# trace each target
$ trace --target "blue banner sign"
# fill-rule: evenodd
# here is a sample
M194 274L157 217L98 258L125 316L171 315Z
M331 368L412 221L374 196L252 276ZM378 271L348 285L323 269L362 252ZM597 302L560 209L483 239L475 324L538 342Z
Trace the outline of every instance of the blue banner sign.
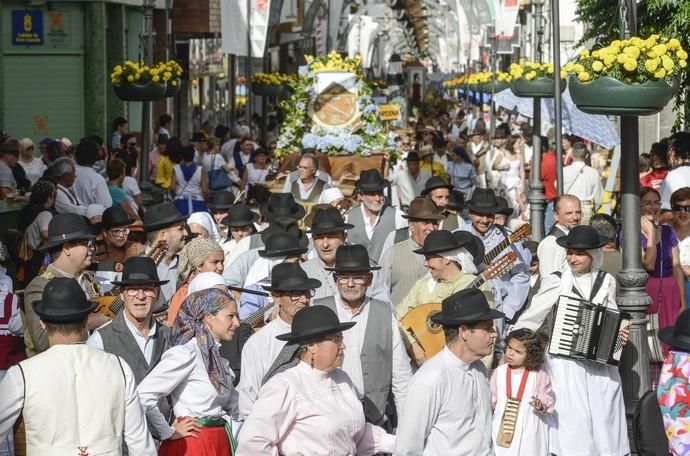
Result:
M44 45L43 17L43 11L37 10L12 10L12 41L13 45Z

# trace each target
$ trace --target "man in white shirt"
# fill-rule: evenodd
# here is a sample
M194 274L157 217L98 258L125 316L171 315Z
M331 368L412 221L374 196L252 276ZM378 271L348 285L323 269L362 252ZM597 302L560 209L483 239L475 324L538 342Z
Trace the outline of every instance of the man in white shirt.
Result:
M318 203L321 193L325 190L331 187L328 183L323 180L316 177L319 167L319 161L315 155L307 153L303 155L299 162L297 169L299 178L291 183L286 191L292 193L296 201L300 203L309 203L313 204Z
M340 322L353 322L358 323L349 331L343 333L346 348L342 368L349 376L364 407L365 418L372 424L392 428L386 410L388 396L392 392L398 414L402 413L408 382L412 375L410 361L401 338L399 327L390 303L367 297L367 289L372 283L374 270L381 268L372 267L365 247L361 245L342 245L337 250L333 267L326 270L333 272L332 280L338 288L338 294L315 300L313 305L325 305L336 313Z
M292 320L297 311L310 305L311 298L315 289L321 287L321 282L315 279L310 279L298 263L280 263L272 268L270 289L272 297L279 309L277 317L263 328L250 337L243 347L241 358L242 374L237 388L239 395L239 417L241 421L249 415L257 398L265 376L273 364L286 342L278 340L275 336L281 334L290 332Z
M572 228L581 224L582 216L582 212L580 202L578 198L572 195L563 195L556 198L554 202L555 220L555 224L544 239L539 244L538 250L539 264L539 271L540 277L544 278L554 272L562 272L567 266L566 253L565 249L558 245L555 241L559 238L567 235Z
M15 423L21 415L25 422L27 454L121 454L123 441L133 455L156 456L157 450L148 428L136 388L133 374L128 364L116 356L83 344L86 320L96 307L95 303L89 302L76 280L69 278L55 278L45 287L41 299L31 304L39 318L41 326L47 334L50 347L47 351L10 368L0 384L0 441L12 430Z
M86 216L88 205L82 204L75 193L72 188L76 178L76 171L74 162L70 159L66 157L60 157L49 167L48 172L51 177L57 182L57 190L55 204L54 206L57 213L63 214L69 213Z
M420 156L415 152L409 152L405 160L407 167L398 170L391 176L391 182L396 188L400 203L402 208L407 208L415 197L419 196L423 190L425 182L432 176L429 171L420 169Z
M492 426L491 393L486 369L480 359L491 354L496 338L496 332L493 320L503 318L504 314L491 308L483 293L476 289L464 289L443 300L442 311L430 317L433 322L443 326L446 345L441 352L423 364L408 385L408 395L397 427L396 456L490 456L494 454L492 446Z
M684 187L690 187L690 133L686 132L676 132L671 137L669 145L669 156L672 160L669 160L674 167L666 176L661 186L660 190L661 196L662 210L671 211L670 200L673 192Z
M603 196L603 189L601 181L601 177L596 170L585 163L588 153L585 144L578 142L572 146L572 151L573 163L563 169L564 193L576 196L580 201L582 209L582 224L588 224L590 219L593 214L595 209L600 206Z
M99 160L99 149L97 143L89 140L82 140L77 147L75 157L77 164L75 167L76 177L72 189L81 204L98 204L102 205L106 208L112 206L112 198L108 189L106 180L93 169L93 165Z

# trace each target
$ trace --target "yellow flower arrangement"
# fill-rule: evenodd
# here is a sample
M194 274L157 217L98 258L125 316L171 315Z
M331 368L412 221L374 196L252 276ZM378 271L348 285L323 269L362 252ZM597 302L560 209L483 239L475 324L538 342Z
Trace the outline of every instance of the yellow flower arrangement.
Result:
M543 77L553 78L554 74L554 65L550 63L526 62L522 60L518 63L513 63L510 65L509 74L513 81L519 79L524 79L530 81L532 81L538 78ZM566 74L562 68L560 74L561 78L564 78Z
M682 47L678 39L652 35L645 39L638 37L622 40L614 40L607 46L598 49L582 51L577 61L567 63L564 68L567 73L576 76L579 81L586 82L607 76L617 79L629 84L639 84L647 81L673 78L678 76L687 66L688 54Z
M110 76L112 84L123 84L127 83L144 85L149 84L156 84L169 83L174 86L178 86L178 79L182 76L183 72L182 68L179 63L173 60L162 62L149 66L145 64L143 60L136 62L128 60L123 63L115 66Z
M315 58L309 55L305 55L305 60L311 71L315 73L324 72L347 72L356 73L361 72L361 56L357 55L351 58L349 57L344 57L338 52L334 50L329 53L329 54Z
M297 76L293 74L287 74L275 72L271 73L257 73L252 75L252 84L263 85L279 86L284 85L296 80Z

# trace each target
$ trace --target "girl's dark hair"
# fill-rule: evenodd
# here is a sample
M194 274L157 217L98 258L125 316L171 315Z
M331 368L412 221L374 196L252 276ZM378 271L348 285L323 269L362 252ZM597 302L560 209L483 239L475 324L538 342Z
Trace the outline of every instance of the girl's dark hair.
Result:
M660 200L661 198L659 191L651 187L644 186L646 187L641 187L640 192L640 199L641 199L645 196L650 193L655 193Z
M195 150L193 146L184 146L181 151L181 156L183 161L186 162L193 162L195 154Z
M527 354L524 367L528 370L535 371L541 369L544 359L544 355L546 347L546 340L543 335L534 332L528 329L518 329L508 334L505 341L506 348L512 339L514 339L520 342L525 346Z
M54 196L56 192L56 185L49 181L41 179L32 186L29 202L20 212L17 228L21 231L26 230L33 222L40 213L46 210L50 210L45 207L45 204L51 196Z

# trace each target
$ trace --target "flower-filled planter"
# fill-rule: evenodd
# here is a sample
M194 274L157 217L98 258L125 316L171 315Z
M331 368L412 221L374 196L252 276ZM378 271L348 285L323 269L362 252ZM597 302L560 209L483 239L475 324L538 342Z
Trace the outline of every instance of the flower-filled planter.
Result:
M257 95L266 96L271 96L278 97L283 96L286 92L285 87L281 85L272 85L253 83L252 86L252 92Z
M134 62L128 60L123 64L115 66L111 74L111 78L116 96L125 101L155 101L167 96L168 86L179 87L179 79L182 74L182 68L176 61L160 62L151 66L147 65L142 61Z
M514 94L519 97L527 97L552 98L554 95L554 68L552 64L546 63L526 62L528 63L511 64L510 69L510 75L512 76L511 89ZM566 85L565 76L565 72L561 70L561 92L565 90Z
M589 82L582 82L572 74L569 78L570 95L573 101L579 109L586 113L608 115L650 115L660 112L673 97L678 89L678 80L674 78L670 84L665 80L647 81L641 84L629 84L608 76L601 77Z
M688 55L677 39L653 35L645 39L634 37L627 40L614 40L608 46L590 51L586 50L582 51L578 60L567 64L564 69L569 73L570 89L572 100L582 111L595 114L636 116L654 114L662 110L677 92L681 75L687 66Z
M289 93L289 84L296 80L296 75L292 74L275 73L257 73L252 76L252 92L257 95L278 97L287 96Z
M179 78L175 78L173 79L167 83L166 88L165 97L173 97L179 93L180 89L180 80Z

